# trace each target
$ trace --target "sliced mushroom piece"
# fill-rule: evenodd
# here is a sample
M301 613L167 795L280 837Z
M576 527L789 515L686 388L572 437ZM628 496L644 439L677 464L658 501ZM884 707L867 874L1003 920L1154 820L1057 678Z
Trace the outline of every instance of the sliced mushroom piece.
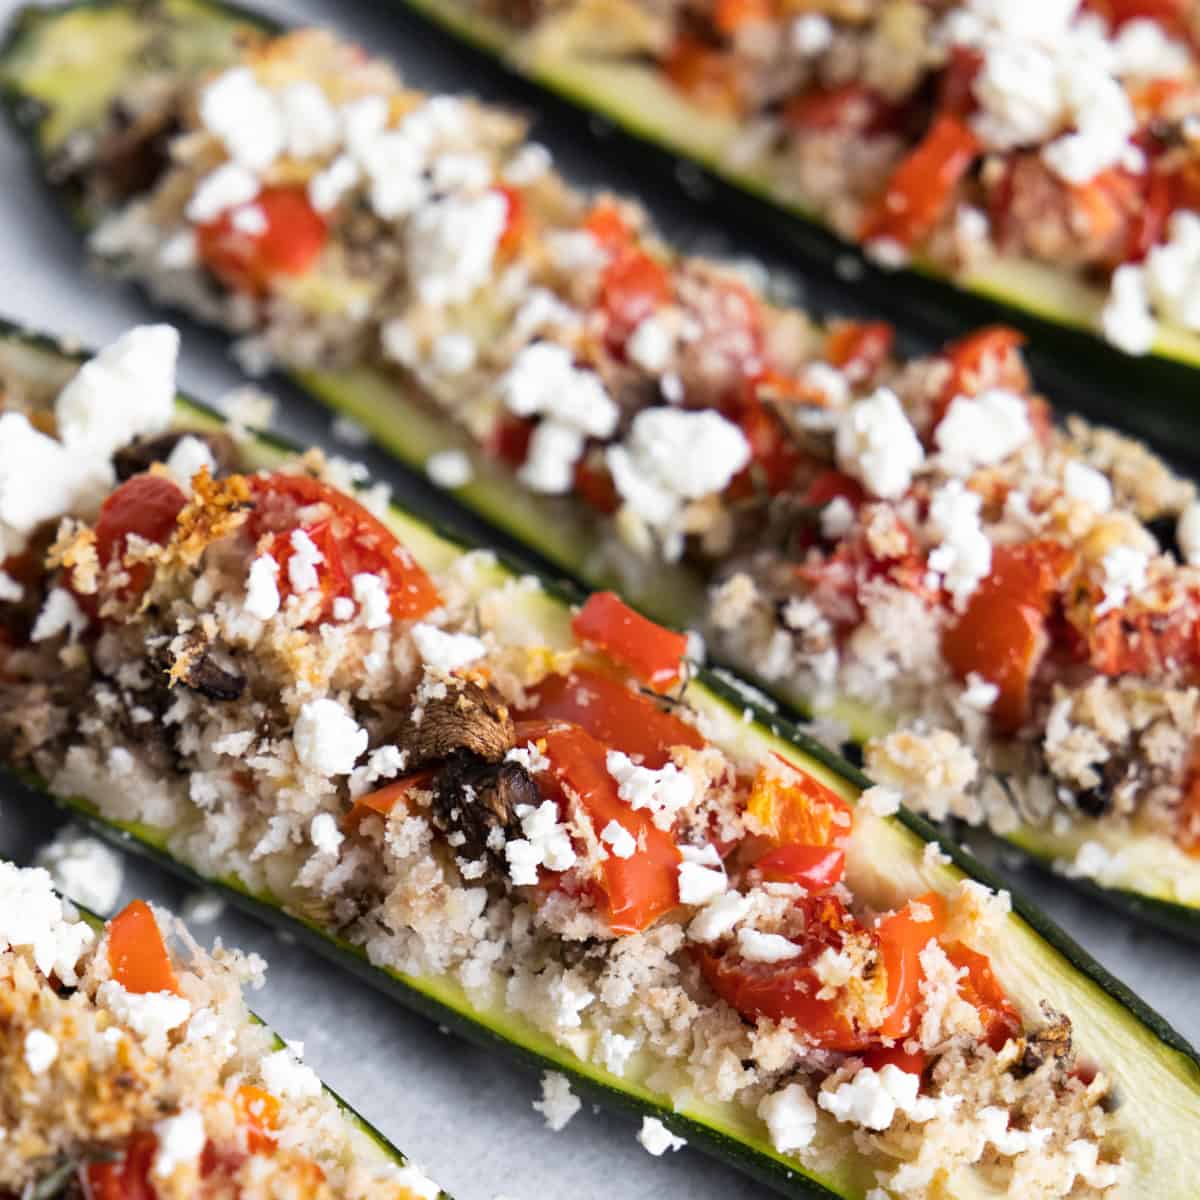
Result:
M236 468L238 459L236 445L228 434L182 430L178 430L147 438L140 437L116 451L113 461L118 480L123 481L143 472L155 463L165 463L177 445L186 437L193 437L205 443L211 452L216 468L215 475L219 477L232 473Z
M244 692L247 682L246 677L239 672L223 666L214 656L212 646L201 640L193 640L176 653L168 646L158 656L158 663L169 675L171 684L181 684L211 700L226 701L239 699Z
M515 733L513 721L507 705L495 690L464 679L446 678L446 694L441 698L425 700L420 710L418 720L411 720L398 739L409 754L409 765L414 766L446 758L456 751L465 750L488 762L499 762L514 745Z
M68 729L68 716L70 709L67 697L42 682L0 682L0 751L6 759L20 763L27 762L35 752L63 735Z
M1053 1009L1043 1001L1042 1010L1047 1023L1026 1038L1024 1051L1012 1070L1020 1077L1034 1073L1048 1061L1064 1061L1070 1057L1072 1049L1072 1025L1068 1016Z
M513 761L488 762L469 750L458 749L452 752L435 780L432 819L435 828L447 835L460 834L463 840L456 847L456 854L469 861L485 861L492 874L503 874L505 867L503 844L508 838L521 836L517 809L522 805L538 806L542 798L533 779L523 766Z

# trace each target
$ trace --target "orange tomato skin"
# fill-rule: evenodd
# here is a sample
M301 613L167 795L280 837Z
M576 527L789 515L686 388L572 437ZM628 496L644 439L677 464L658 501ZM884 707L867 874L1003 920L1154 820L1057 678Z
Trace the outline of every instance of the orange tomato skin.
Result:
M231 288L252 293L263 293L277 275L298 276L308 270L324 247L328 234L326 220L311 206L304 188L296 186L263 187L254 203L263 215L264 227L260 232L246 233L236 228L232 212L227 211L211 221L197 227L197 254L209 270Z
M519 714L526 720L561 720L577 724L602 743L640 760L648 768L658 770L670 760L670 749L678 745L700 750L706 742L695 727L664 711L650 699L613 678L581 667L568 675L551 675L531 691L531 703Z
M387 817L411 789L427 787L434 779L437 770L429 768L414 772L383 787L358 798L351 809L342 820L342 829L347 832L356 832L365 818L374 815Z
M885 919L879 924L878 931L881 952L887 975L888 1011L879 1030L880 1037L899 1040L911 1033L917 1007L921 997L920 985L925 975L918 957L930 940L936 940L944 930L946 922L945 900L935 892L918 897L918 902L926 906L932 915L932 920L916 921L911 903Z
M655 825L647 810L635 810L620 798L615 780L608 771L606 761L609 748L580 727L544 722L520 722L517 727L518 742L544 742L551 769L537 776L538 786L565 805L564 785L585 809L598 835L613 820L627 830L639 846L629 859L610 854L601 864L600 888L604 894L608 921L615 934L622 935L641 931L678 905L678 868L682 856L671 834Z
M157 922L149 906L143 900L134 900L108 923L108 957L113 979L127 991L136 994L163 992L179 993L178 982Z
M924 1051L910 1052L904 1049L904 1044L899 1042L891 1046L876 1046L863 1051L861 1056L865 1066L880 1072L884 1066L893 1065L904 1071L921 1076L924 1072L927 1065L927 1056Z
M888 360L894 343L895 331L891 324L879 321L875 322L843 321L832 326L826 340L826 357L830 364L844 371L858 382L871 379Z
M1020 1018L993 972L988 958L958 942L946 950L947 957L955 966L967 970L967 976L959 982L959 994L978 1010L983 1028L984 1039L992 1049L998 1051L1011 1039L1020 1033L1022 1025Z
M272 1152L276 1147L276 1140L270 1133L278 1128L280 1115L280 1102L273 1094L255 1085L243 1084L238 1088L233 1100L240 1120L246 1127L247 1138L246 1145L251 1154L263 1154Z
M733 56L724 50L712 48L702 41L687 34L682 34L677 37L660 64L664 75L671 84L701 106L723 112L731 113L739 110L742 90L738 76L738 68Z
M994 727L1003 732L1014 732L1026 720L1031 680L1048 646L1047 620L1059 589L1074 562L1074 553L1052 541L1039 541L994 548L991 571L970 598L962 615L943 633L942 654L959 679L974 671L1000 689L990 714Z
M997 386L1023 393L1029 388L1029 376L1018 353L1026 338L1018 331L1008 326L989 326L978 330L948 345L943 353L951 368L937 405L933 423L935 427L957 396L974 396L989 387Z
M331 518L305 528L325 557L318 571L327 577L324 616L337 595L347 595L352 576L361 572L380 574L388 586L390 612L395 621L417 620L442 603L432 580L386 525L350 496L328 484L301 475L275 474L248 477L256 508L247 526L251 537L256 540L265 532L283 536L275 540L272 549L282 569L291 553L290 533L299 527L295 512L311 505L325 504L331 511ZM286 570L280 570L281 591L286 585Z
M638 680L657 692L665 692L679 682L687 646L687 636L663 628L627 606L612 592L593 593L572 620L572 631L581 641L599 649L616 663L629 669Z
M845 852L839 847L805 845L792 843L780 846L768 852L756 861L754 865L767 881L799 884L813 894L826 891L843 878L845 866Z
M752 781L746 809L760 824L777 847L792 844L820 847L841 845L853 829L852 809L839 795L814 777L796 768L777 755L773 755L780 765L761 765Z
M955 188L979 153L979 142L972 130L959 118L949 113L937 116L921 142L895 169L882 195L867 213L861 232L863 240L891 239L906 247L914 246L930 233L948 208Z
M673 286L668 268L650 254L631 244L618 250L601 274L598 302L607 319L607 341L614 351L621 352L630 336L641 322L671 300Z

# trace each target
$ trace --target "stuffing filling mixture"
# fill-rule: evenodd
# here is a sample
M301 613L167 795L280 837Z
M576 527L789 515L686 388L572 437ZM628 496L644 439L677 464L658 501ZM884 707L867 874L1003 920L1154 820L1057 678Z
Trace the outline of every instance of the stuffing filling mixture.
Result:
M243 987L263 984L263 960L221 948L207 954L172 915L136 900L97 930L54 893L48 872L0 862L0 1196L8 1200L266 1200L325 1200L351 1196L371 1200L435 1200L439 1190L415 1168L385 1159L380 1149L322 1088L314 1072L300 1061L301 1045L284 1046L252 1016L244 1001Z
M471 102L405 91L387 68L325 34L307 31L240 48L237 63L200 77L164 65L133 76L100 130L70 138L54 168L103 219L92 241L98 255L244 335L244 346L295 367L369 364L455 422L547 504L588 505L614 559L642 566L684 558L712 582L707 633L726 659L821 712L850 701L905 729L872 745L868 766L929 813L990 822L1003 834L1034 824L1055 837L1065 869L1128 886L1152 868L1170 898L1196 902L1200 796L1193 735L1200 674L1200 513L1193 490L1136 443L1076 420L1055 428L1023 365L1016 332L989 327L931 356L898 362L888 324L840 321L819 325L727 267L670 253L630 203L571 192L511 117ZM471 459L454 449L431 457L430 476L451 488L471 480ZM1157 839L1154 863L1126 861L1130 832ZM1117 19L1125 37L1160 26ZM854 37L882 35L868 23Z
M970 273L998 256L1038 261L1108 293L1096 326L1110 342L1131 354L1146 353L1163 325L1200 332L1191 279L1200 260L1200 74L1197 70L1200 6L1193 0L881 0L543 0L481 0L486 14L527 29L542 52L653 63L664 81L703 112L737 122L738 134L723 152L723 165L767 180L775 193L814 213L885 266L901 266L914 256L952 272Z
M105 816L163 829L171 852L206 875L235 876L399 973L453 978L477 1008L524 1020L597 1068L639 1080L679 1104L729 1102L758 1115L763 1139L810 1171L844 1170L850 1138L873 1200L922 1197L969 1174L1021 1198L1114 1195L1124 1173L1116 1102L1104 1070L1076 1054L1069 1017L1049 1007L1019 1012L993 965L1008 901L969 879L918 895L881 893L870 844L900 803L898 793L875 787L853 808L831 784L746 737L742 716L690 703L686 638L652 624L603 592L572 613L542 595L538 581L502 573L488 552L460 553L428 572L319 454L253 471L233 437L169 428L174 331L135 329L65 381L32 381L15 356L4 362L0 454L16 483L0 497L9 598L0 606L3 758L42 776L55 793L86 796ZM83 480L60 518L23 509L48 466ZM544 1110L557 1122L565 1100L549 1086ZM650 1126L642 1140L663 1149L671 1136ZM930 845L924 865L933 875L943 857Z

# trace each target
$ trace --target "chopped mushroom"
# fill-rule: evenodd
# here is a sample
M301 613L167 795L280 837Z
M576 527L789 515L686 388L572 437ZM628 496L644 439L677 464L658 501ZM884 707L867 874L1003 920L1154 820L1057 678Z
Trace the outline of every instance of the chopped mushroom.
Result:
M467 680L446 679L447 693L443 698L425 701L419 720L412 722L398 740L409 753L409 763L414 766L446 758L456 750L466 750L488 762L498 762L513 747L515 739L514 725L508 708L495 690Z

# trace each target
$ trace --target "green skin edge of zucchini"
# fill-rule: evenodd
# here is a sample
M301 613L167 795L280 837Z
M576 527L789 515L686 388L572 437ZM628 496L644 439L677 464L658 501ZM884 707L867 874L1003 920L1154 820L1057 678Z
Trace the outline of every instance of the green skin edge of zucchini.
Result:
M433 452L456 447L468 455L474 467L473 481L453 494L458 504L518 541L537 558L537 570L562 569L591 588L613 587L653 618L681 628L694 623L702 611L703 587L696 573L680 566L654 571L651 583L618 578L595 555L599 539L585 518L564 502L549 502L519 487L502 467L480 452L475 444L420 402L413 386L398 378L363 369L337 372L295 371L289 374L295 385L327 407L351 417L367 428L381 446L417 473ZM14 19L0 47L0 99L40 168L46 157L46 114L31 103L10 66L44 23L63 13L127 8L129 0L79 0L60 9L24 8ZM1173 935L1200 942L1200 906L1125 887L1106 887L1089 880L1071 879L1074 887L1123 913L1141 919ZM451 0L410 0L486 51L501 52L504 40L498 25L464 17ZM273 32L281 26L258 13L214 0L175 0L200 13L218 13L225 19ZM1051 871L1058 854L1037 829L1029 827L1004 840L1045 871ZM859 742L887 729L889 722L857 705L845 704L826 714L844 722ZM51 191L81 232L86 232L89 217L59 189ZM804 697L774 688L776 698L796 716L807 712Z
M357 1133L370 1141L381 1155L400 1166L407 1165L411 1160L370 1122L360 1114L336 1091L322 1082L322 1089L337 1105L345 1119L351 1123ZM93 815L71 806L74 813L80 817L91 827L122 848L128 848L130 837L116 832ZM71 901L81 919L98 935L106 924L105 919L77 902ZM287 1049L284 1039L267 1025L253 1010L248 1010L251 1021L267 1029L273 1040L273 1049ZM208 883L191 873L187 873L192 880L207 887ZM448 1193L439 1191L439 1200L452 1200ZM11 333L4 322L0 322L0 331ZM163 856L155 854L155 858L161 862L167 861ZM174 870L183 870L176 864L171 864Z
M49 794L43 781L22 770L13 776L122 848L136 850L193 883L218 889L262 921L296 934L305 944L403 1003L486 1048L498 1048L526 1064L562 1072L585 1094L631 1112L655 1116L688 1141L786 1195L861 1200L865 1187L838 1188L809 1176L758 1138L731 1136L715 1123L674 1110L641 1085L631 1085L588 1063L507 1014L474 1010L459 990L436 979L414 978L370 963L364 952L316 924L286 911L271 895L252 893L237 877L206 878L172 855L166 847L168 830L104 819L86 799ZM1033 905L1014 895L999 947L1011 943L1030 978L1060 982L1069 990L1076 1021L1091 1009L1108 1020L1109 1048L1122 1043L1137 1076L1149 1062L1180 1094L1173 1102L1188 1122L1200 1121L1200 1055L1174 1030ZM710 673L701 670L692 683L744 726L765 747L780 745L851 800L871 782L849 764ZM950 861L936 870L943 881L969 876L997 891L1004 886L999 878L919 816L903 811L879 824L899 836L898 857L887 862L889 872L922 860L925 843L936 843ZM418 518L393 506L390 523L404 536L445 559L469 549ZM56 359L58 368L82 358L50 339L0 322L0 338ZM261 434L244 447L252 465L267 467L296 452L284 439ZM211 409L180 396L176 422L190 428L219 428L223 419ZM1192 1191L1165 1191L1155 1177L1146 1177L1135 1194L1148 1200L1184 1200ZM563 584L542 583L559 608L579 597ZM1161 1112L1151 1111L1157 1137L1168 1127ZM1180 1143L1180 1155L1195 1155L1194 1147ZM1110 1055L1105 1065L1117 1070L1121 1060ZM1192 1179L1200 1170L1199 1160L1188 1167ZM1152 1103L1163 1101L1157 1089Z

